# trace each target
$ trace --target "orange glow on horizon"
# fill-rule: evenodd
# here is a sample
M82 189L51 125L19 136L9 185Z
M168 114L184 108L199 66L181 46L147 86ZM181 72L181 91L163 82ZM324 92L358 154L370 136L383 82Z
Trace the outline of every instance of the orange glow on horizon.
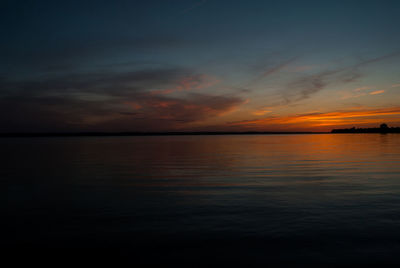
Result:
M258 129L262 127L285 128L289 128L312 129L325 130L339 126L365 124L363 125L379 124L383 122L400 122L400 112L400 107L393 107L391 108L374 109L368 110L346 111L319 113L312 113L296 115L282 116L278 116L274 117L272 116L254 120L250 120L228 123L231 125L249 127L254 127ZM399 116L395 118L387 118L395 115Z

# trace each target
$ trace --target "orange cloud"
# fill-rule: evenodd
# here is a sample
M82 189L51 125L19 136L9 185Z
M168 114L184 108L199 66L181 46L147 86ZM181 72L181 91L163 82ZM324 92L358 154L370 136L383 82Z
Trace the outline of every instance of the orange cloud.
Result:
M369 92L364 92L373 88L366 86L364 87L360 87L353 90L353 92L345 92L341 99L357 98L360 97L368 95L376 95L381 94L385 92L385 90L377 90Z
M271 112L270 110L258 110L256 111L255 111L251 114L258 116L264 115Z
M142 104L141 106L139 103L132 101L125 101L127 102L122 102L127 105L131 108L135 110L138 110L142 108Z
M370 95L374 95L381 94L385 92L385 90L376 90L378 91L374 91L369 93Z

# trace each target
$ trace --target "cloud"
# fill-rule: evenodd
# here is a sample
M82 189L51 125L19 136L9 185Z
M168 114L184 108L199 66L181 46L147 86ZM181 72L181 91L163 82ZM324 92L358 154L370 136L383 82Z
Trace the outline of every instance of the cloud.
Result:
M293 66L295 67L288 69L291 70L293 72L303 72L310 71L310 70L315 68L317 66L315 65L302 65L298 66Z
M368 59L365 59L360 61L356 64L350 67L353 69L354 69L375 63L379 62L396 57L400 55L400 51L397 51L383 55L382 56Z
M136 97L134 101L135 105L139 104L141 108L135 109L136 113L111 120L106 121L96 126L97 129L121 129L129 131L135 130L148 131L184 130L190 128L190 123L200 122L214 117L223 115L232 111L245 102L245 101L237 97L231 96L219 96L203 94L190 94L185 98L175 98L164 96L155 96L146 93Z
M354 89L355 92L357 92L371 89L372 88L368 86L365 86L361 87Z
M381 94L385 92L385 90L379 90L371 92L368 94L372 95L376 95Z
M261 110L254 111L252 114L257 116L261 116L271 112L270 110L261 109Z
M183 79L188 76L195 75L193 71L183 68L155 68L153 69L139 69L133 71L116 73L110 70L106 70L102 72L82 73L72 73L61 75L56 75L44 76L36 78L15 81L6 79L0 80L0 89L3 94L17 95L19 94L24 96L29 95L41 96L46 95L68 95L72 93L88 93L105 94L111 96L120 96L129 95L135 92L159 88L166 85L174 85L175 81Z
M13 97L0 98L0 132L28 132L43 131L47 132L56 131L73 131L78 129L84 122L85 118L94 117L105 117L108 113L108 107L98 102L83 101L61 97L34 97L30 96L26 97L21 96Z
M365 86L356 88L352 91L348 92L344 92L342 97L340 98L343 99L358 98L364 96L365 96L368 94L364 91L370 90L373 88L369 86Z
M144 113L149 117L167 119L182 119L189 122L201 120L205 119L210 116L215 116L222 115L245 101L236 97L226 96L221 96L202 94L197 94L193 93L184 98L177 98L162 96L158 96L154 97L153 95L147 93L143 93L135 96L135 103L140 105L140 108L136 109Z
M325 72L318 74L304 77L297 79L289 83L285 92L283 92L283 96L286 102L289 103L295 101L297 101L308 98L313 94L318 92L324 88L328 84L325 80L330 74Z
M259 75L249 82L245 87L249 87L258 83L269 76L274 74L282 70L295 61L297 59L296 57L285 61L264 71Z
M324 89L328 86L334 84L339 84L344 85L355 81L363 76L360 72L360 68L375 63L395 57L399 55L399 53L395 52L378 57L365 60L363 60L353 65L345 67L340 67L332 70L322 71L321 72L300 77L288 83L285 88L280 94L286 104L300 101L309 98L313 95ZM359 91L365 90L367 88L359 88Z
M366 96L366 93L364 92L345 92L341 98L341 99L346 100L344 99L357 98L364 96Z
M219 83L221 81L220 80L212 76L207 75L203 74L199 74L195 75L192 75L184 77L179 80L173 83L176 85L173 87L161 90L156 90L152 91L152 94L156 95L161 94L170 94L176 92L195 90L206 88L208 88Z
M394 84L390 86L392 87L400 87L400 82L399 84Z
M145 92L120 99L105 101L98 101L80 100L63 97L17 97L0 99L0 132L21 131L25 132L48 131L87 131L91 130L102 131L162 131L186 128L190 123L199 122L231 112L245 102L240 98L233 96L220 96L201 94L191 94L183 98L174 98L162 96L154 96Z
M381 94L385 92L385 90L375 90L368 92L366 92L372 89L372 87L366 86L362 87L360 87L355 89L351 92L345 92L341 99L345 99L356 98L369 95L376 95Z
M182 128L191 123L203 121L216 116L220 116L231 111L244 102L240 97L234 96L202 94L196 94L188 91L178 96L161 95L153 94L152 89L170 85L171 87L176 85L176 81L180 81L180 86L184 89L202 88L209 84L212 79L207 80L208 76L199 75L187 69L175 68L140 70L123 73L116 73L108 72L100 73L72 74L61 76L53 76L21 81L0 80L0 114L0 131L76 131L92 130L111 131L121 131L162 130Z

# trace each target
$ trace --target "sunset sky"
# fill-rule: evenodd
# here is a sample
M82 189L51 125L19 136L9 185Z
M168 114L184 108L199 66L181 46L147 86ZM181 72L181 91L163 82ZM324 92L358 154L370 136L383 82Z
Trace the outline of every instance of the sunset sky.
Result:
M87 1L29 1L7 0L1 2L0 23L2 38L0 45L0 132L89 131L328 131L333 128L378 126L381 122L392 126L400 126L400 1L297 1L237 0Z

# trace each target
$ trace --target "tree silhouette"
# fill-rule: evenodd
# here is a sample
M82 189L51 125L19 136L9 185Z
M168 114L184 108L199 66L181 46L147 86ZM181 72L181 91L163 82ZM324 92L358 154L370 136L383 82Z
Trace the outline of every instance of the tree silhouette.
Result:
M380 125L380 128L383 129L388 129L388 125L385 123L384 123Z

